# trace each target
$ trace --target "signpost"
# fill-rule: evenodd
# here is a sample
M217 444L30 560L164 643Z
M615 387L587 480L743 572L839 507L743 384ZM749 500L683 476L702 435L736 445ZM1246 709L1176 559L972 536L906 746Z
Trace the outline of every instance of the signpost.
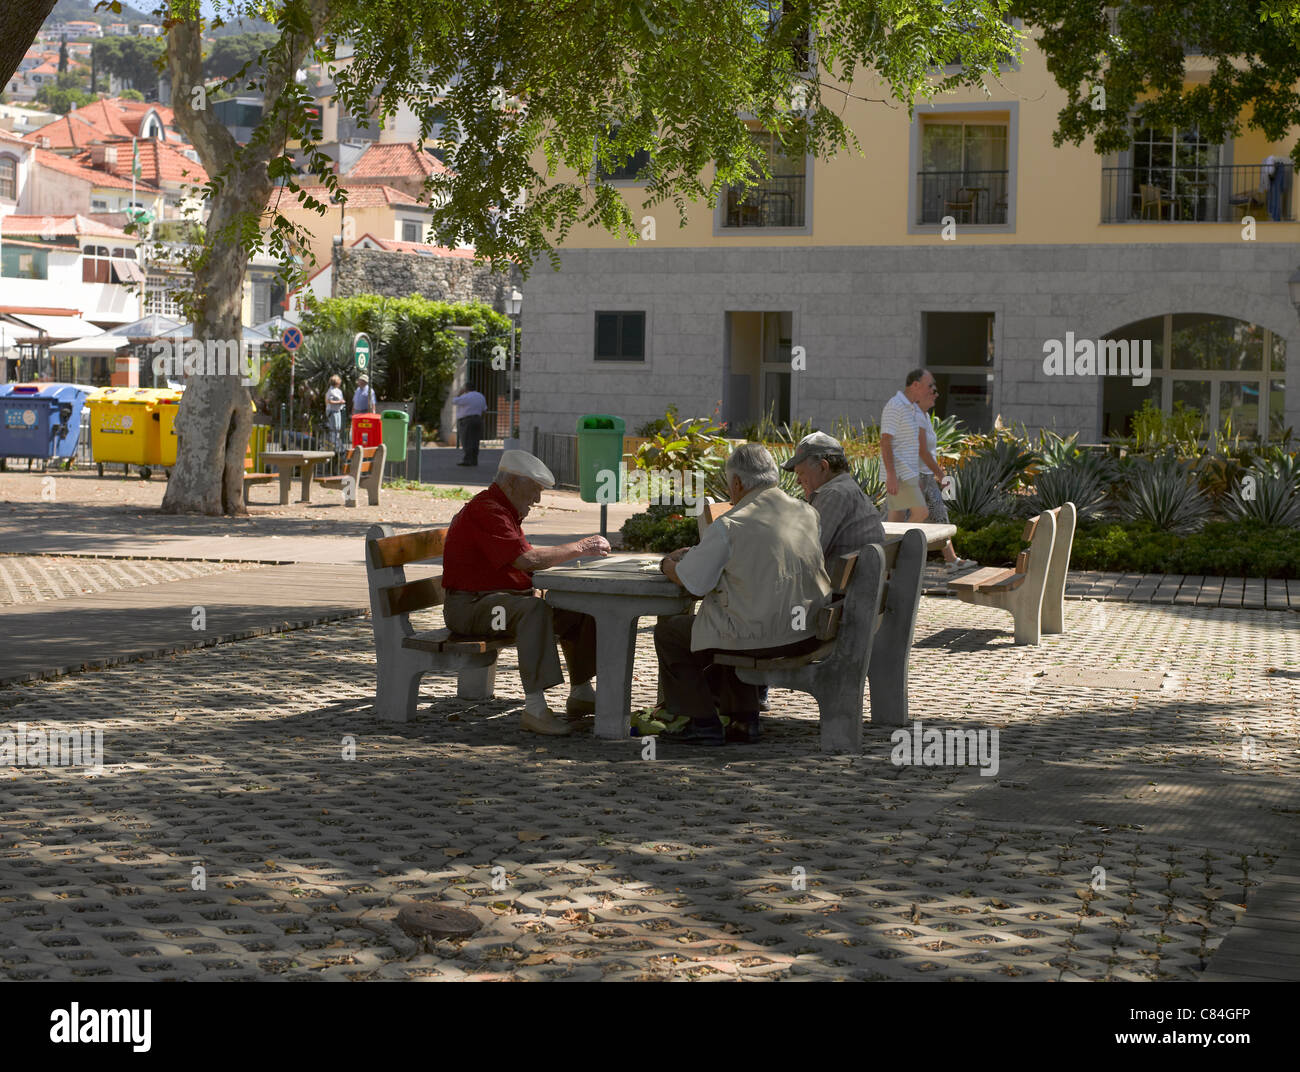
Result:
M295 326L290 326L285 328L281 335L280 340L285 349L289 352L291 364L291 376L289 398L289 429L292 433L292 427L295 372L294 352L302 345L303 337L301 330ZM286 443L281 445L287 447Z
M354 355L356 367L359 373L365 373L368 377L371 364L371 342L367 333L357 333L354 339Z

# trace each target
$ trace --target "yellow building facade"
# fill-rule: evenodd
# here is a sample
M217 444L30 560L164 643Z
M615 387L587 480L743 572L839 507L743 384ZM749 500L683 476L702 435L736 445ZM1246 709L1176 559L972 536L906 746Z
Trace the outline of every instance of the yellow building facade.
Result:
M1225 144L1210 144L1193 130L1136 129L1126 151L1099 157L1090 143L1053 147L1052 135L1065 100L1031 39L1020 59L978 90L947 93L907 114L883 86L860 80L849 97L826 88L864 148L826 160L785 158L768 146L771 176L749 191L727 189L715 208L695 204L684 227L671 205L643 209L640 182L616 177L646 237L632 246L598 229L572 231L561 250L561 271L540 260L528 281L524 315L528 340L523 385L529 416L541 432L568 432L583 412L618 413L633 426L676 402L683 414L720 413L735 429L770 412L778 419L809 419L828 430L836 418L875 421L911 367L933 368L942 391L938 409L983 430L995 420L1074 433L1087 443L1125 432L1142 403L1196 407L1214 427L1229 417L1236 431L1276 438L1288 425L1300 429L1300 391L1286 392L1286 359L1300 360L1300 322L1290 292L1300 234L1290 153L1300 130L1275 143L1250 129ZM1208 77L1203 59L1187 59L1188 82Z

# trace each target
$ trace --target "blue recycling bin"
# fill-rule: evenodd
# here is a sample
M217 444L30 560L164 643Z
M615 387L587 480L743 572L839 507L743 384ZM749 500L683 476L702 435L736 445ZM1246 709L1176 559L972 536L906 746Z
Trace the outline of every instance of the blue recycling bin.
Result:
M53 459L69 460L74 456L79 438L81 409L90 390L80 385L64 383L15 383L0 385L0 470L10 458L46 462Z

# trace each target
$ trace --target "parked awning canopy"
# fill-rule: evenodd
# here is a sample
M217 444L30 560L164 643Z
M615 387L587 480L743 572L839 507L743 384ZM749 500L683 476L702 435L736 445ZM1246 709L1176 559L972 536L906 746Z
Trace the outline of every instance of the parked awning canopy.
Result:
M14 313L10 315L13 319L45 333L50 339L65 340L73 340L102 333L101 329L79 317L71 316L56 316L37 314Z

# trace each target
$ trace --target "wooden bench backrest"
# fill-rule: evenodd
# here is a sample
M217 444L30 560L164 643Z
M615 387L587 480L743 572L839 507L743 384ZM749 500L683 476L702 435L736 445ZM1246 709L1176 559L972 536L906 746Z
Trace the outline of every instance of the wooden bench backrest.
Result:
M705 503L703 511L704 525L706 526L710 524L731 509L733 504L729 502L721 503Z
M368 572L391 569L399 583L382 587L377 590L376 606L372 606L372 613L385 616L403 615L443 604L445 596L440 577L406 581L402 567L408 563L442 556L445 546L447 528L423 530L367 540Z
M1023 532L1022 537L1022 542L1028 542L1032 541L1041 514L1029 519ZM1045 512L1052 514L1055 519L1059 520L1060 507ZM1019 566L1016 567L1020 571Z
M360 474L364 475L370 473L373 463L373 459L378 450L378 447L361 447L363 460Z

